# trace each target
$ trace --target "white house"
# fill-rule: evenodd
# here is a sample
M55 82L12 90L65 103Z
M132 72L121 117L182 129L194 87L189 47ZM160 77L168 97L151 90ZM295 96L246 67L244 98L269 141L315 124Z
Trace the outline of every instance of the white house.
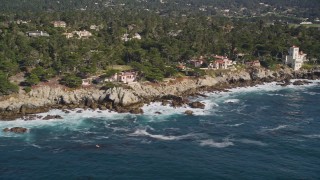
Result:
M293 46L289 48L289 55L285 57L284 62L285 64L290 66L291 67L295 70L299 70L302 66L302 64L307 60L306 58L307 54L305 54L301 51L299 51L299 47Z
M233 61L228 59L228 57L224 56L220 56L217 55L213 56L216 60L210 63L208 66L209 69L227 69L232 66L234 65Z
M300 25L309 25L314 24L312 22L308 22L304 21L305 22L301 22Z
M98 31L102 29L103 27L103 25L98 25L92 24L94 25L90 25L90 30L93 30Z
M54 22L50 22L52 23L54 27L66 28L67 25L66 22L62 21L52 21Z
M87 38L91 37L92 35L92 33L88 31L84 30L82 31L74 31L71 33L63 33L63 35L65 35L67 39L72 38L75 36L73 35L77 35L78 39Z
M79 39L83 38L87 38L92 36L92 33L88 31L84 30L80 31L73 31L73 34L77 34Z
M130 38L128 33L124 34L121 38L121 40L122 40L126 42L129 41L133 39L141 40L142 38L140 34L136 33L135 32L134 36L131 37L133 38Z
M43 31L31 31L27 32L27 35L30 37L49 37L49 34L47 32Z
M135 72L119 72L121 73L116 73L110 77L109 78L105 78L104 81L107 82L116 82L131 83L136 81L137 79L137 74L139 73Z

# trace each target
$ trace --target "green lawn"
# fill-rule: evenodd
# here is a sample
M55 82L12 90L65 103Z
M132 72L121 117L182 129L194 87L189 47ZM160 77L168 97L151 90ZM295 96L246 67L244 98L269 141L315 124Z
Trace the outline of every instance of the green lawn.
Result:
M320 28L320 24L301 24L303 25L299 24L289 24L290 27L297 27L301 26L308 27L315 27Z
M111 65L113 66L108 66L107 69L113 69L121 71L125 71L132 70L132 67L128 65Z

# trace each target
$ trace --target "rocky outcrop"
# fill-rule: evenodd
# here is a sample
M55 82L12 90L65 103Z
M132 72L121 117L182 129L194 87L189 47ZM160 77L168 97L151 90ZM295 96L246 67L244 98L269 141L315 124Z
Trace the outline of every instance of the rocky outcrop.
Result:
M64 119L59 115L49 115L45 116L42 120L46 120L57 119Z
M19 133L23 133L27 132L27 128L19 127L16 127L12 128L7 128L3 129L3 132L8 132Z
M108 99L112 101L113 101L113 103L122 105L123 106L127 106L131 104L137 103L141 100L132 92L135 92L129 89L125 89L122 87L116 87L108 90L107 90L106 94L108 94Z
M296 81L295 81L291 84L296 85L304 85L312 83L306 80L298 80Z
M316 79L320 77L320 70L310 71L301 71L295 72L288 68L283 68L277 71L273 71L261 68L252 68L219 73L214 77L206 76L198 78L181 78L173 79L169 81L161 83L137 83L129 84L124 87L116 87L105 90L101 90L97 88L84 88L72 90L62 87L52 87L44 86L35 88L28 94L18 94L2 98L0 105L0 120L14 119L32 114L45 112L53 108L66 109L85 108L104 110L108 109L120 112L143 113L141 109L143 103L155 101L160 101L164 105L170 105L174 107L180 107L189 104L191 107L204 108L203 104L197 103L190 103L186 97L192 95L199 95L198 91L228 91L227 88L237 87L250 86L267 82L276 81L286 86L291 78ZM35 117L30 118L34 119Z
M184 113L184 114L189 115L193 115L194 112L190 110L186 110Z
M192 108L197 108L204 109L205 108L205 104L202 103L197 101L197 102L188 103L190 104L188 105Z

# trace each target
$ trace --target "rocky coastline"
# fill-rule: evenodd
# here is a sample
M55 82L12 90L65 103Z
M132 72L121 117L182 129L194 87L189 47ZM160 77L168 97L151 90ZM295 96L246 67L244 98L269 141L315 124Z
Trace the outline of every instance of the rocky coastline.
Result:
M198 102L189 102L187 97L192 96L206 96L200 93L203 92L226 91L230 88L252 86L269 82L278 82L279 85L285 86L290 84L290 79L310 79L314 80L320 78L320 70L309 70L293 71L288 68L282 68L276 71L272 71L264 68L251 68L226 72L222 72L214 78L209 76L194 78L196 77L183 78L167 81L169 82L153 83L148 82L131 84L121 87L116 87L105 90L101 90L96 88L83 88L71 90L60 87L55 87L43 86L35 88L30 92L26 94L22 93L0 98L0 121L14 120L21 117L25 120L31 120L38 118L35 114L49 111L51 109L61 109L67 114L69 109L81 108L85 109L89 108L94 109L116 111L122 113L143 114L142 106L146 103L158 101L165 105L169 104L174 107L182 106L187 104L192 108L204 108L205 105ZM48 117L39 117L44 120L55 119L62 119L58 116L52 116ZM307 81L298 81L293 85L301 85L307 83ZM186 112L186 114L192 115L192 112Z

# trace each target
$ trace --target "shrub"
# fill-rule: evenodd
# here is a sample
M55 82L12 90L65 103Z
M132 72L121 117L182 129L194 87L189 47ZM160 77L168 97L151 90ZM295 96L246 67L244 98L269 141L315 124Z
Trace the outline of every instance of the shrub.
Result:
M31 74L27 76L26 81L26 83L30 85L30 86L38 84L40 81L39 77L35 74L31 73Z
M13 93L17 93L19 91L19 87L17 85L13 84L7 79L5 74L4 73L0 71L0 95L8 95Z
M28 93L32 90L31 87L28 86L22 89L27 93Z
M63 77L60 81L60 83L68 87L73 88L77 88L81 86L82 84L82 79L74 75L67 75Z

